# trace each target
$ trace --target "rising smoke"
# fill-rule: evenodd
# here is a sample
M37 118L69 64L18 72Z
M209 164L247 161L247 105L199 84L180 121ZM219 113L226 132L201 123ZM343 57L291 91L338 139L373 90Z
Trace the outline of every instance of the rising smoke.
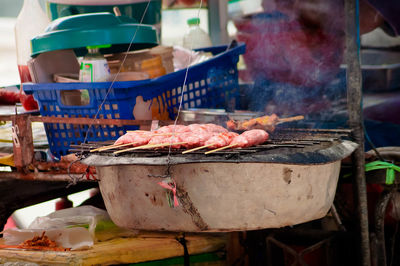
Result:
M338 88L338 76L343 58L344 48L344 5L342 0L304 0L300 1L288 0L263 0L264 12L251 15L235 20L235 24L238 30L237 39L246 43L247 49L244 57L246 65L255 84L249 100L249 109L282 115L291 115L304 114L325 116L327 109L337 105L331 101L338 100L338 94L331 91L333 87ZM336 85L331 86L332 82Z

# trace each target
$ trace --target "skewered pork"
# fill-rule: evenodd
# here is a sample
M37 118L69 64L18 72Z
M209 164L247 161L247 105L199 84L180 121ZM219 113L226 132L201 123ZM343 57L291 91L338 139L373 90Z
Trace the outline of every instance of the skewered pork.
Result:
M240 135L234 132L229 132L224 128L220 126L212 124L193 124L188 126L178 125L165 126L153 132L130 132L120 137L115 143L115 145L122 144L131 144L135 146L150 145L149 148L157 148L157 145L168 144L170 143L172 148L177 149L184 147L188 149L194 148L194 147L214 149L226 146L239 147L247 147L259 144L265 142L268 138L268 133L259 129L246 131ZM156 145L153 147L151 145Z
M262 129L266 130L272 133L275 129L276 124L279 122L279 117L275 114L273 114L269 116L264 116L248 120L242 121L238 121L230 120L226 123L228 128L232 130L243 130L258 129Z
M152 138L154 133L150 132L129 132L118 138L114 144L114 145L118 145L132 143L132 145L138 146L147 144L151 138Z
M154 132L156 133L176 133L189 132L190 130L187 126L183 125L167 125L169 126L165 126L161 127Z
M265 131L260 129L254 129L252 130L246 131L241 134L233 139L232 140L229 146L234 147L238 147L242 148L247 147L258 145L263 143L269 138L269 134Z
M234 132L225 132L216 135L208 139L205 143L205 146L206 144L208 148L213 149L214 149L229 145L232 140L233 139L239 135L240 134L238 134Z

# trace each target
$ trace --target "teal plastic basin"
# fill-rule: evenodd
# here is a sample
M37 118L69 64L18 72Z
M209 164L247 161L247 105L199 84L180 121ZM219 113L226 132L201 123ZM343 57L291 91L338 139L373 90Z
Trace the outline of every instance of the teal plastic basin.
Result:
M54 3L47 1L46 6L47 13L50 19L53 20L63 17L73 15L89 13L106 12L113 13L113 9L115 6L119 8L121 15L131 18L133 22L139 22L146 8L148 1L141 2L137 3L118 5L73 5ZM142 23L156 26L161 23L161 16L162 0L152 0L150 2Z

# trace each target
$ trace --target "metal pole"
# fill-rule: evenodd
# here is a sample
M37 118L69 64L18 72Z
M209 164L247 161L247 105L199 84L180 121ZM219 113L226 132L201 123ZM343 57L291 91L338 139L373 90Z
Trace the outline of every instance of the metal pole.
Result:
M385 223L385 216L388 204L390 200L393 195L394 191L384 191L381 197L377 203L375 209L375 222L376 244L377 266L384 266L388 265L386 256L385 233L384 227Z
M346 39L346 53L347 75L346 83L347 85L347 95L349 119L349 124L353 132L354 141L360 145L353 154L353 159L355 182L357 190L358 207L358 211L360 226L361 265L368 266L371 264L368 222L367 197L366 189L365 170L364 135L363 130L362 99L361 82L362 82L360 65L359 44L359 31L357 27L358 21L358 0L345 0Z
M214 45L229 44L229 38L227 30L228 16L228 0L208 0L208 18L209 32L211 40Z

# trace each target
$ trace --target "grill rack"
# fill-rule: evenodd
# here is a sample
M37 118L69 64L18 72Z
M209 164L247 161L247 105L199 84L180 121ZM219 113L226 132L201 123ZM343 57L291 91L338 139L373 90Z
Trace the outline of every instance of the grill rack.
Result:
M265 144L244 148L227 149L210 154L211 155L233 155L250 154L277 149L291 149L295 150L299 149L316 148L322 148L330 146L334 143L346 139L350 139L351 130L345 129L300 129L295 128L291 129L281 129L270 134L270 139ZM79 145L72 145L70 151L71 152L86 154L99 154L118 157L123 156L150 157L164 156L168 154L185 156L198 155L204 155L206 149L196 151L182 155L182 152L187 149L171 149L170 152L168 147L160 149L141 149L126 152L115 155L112 153L129 147L125 147L117 148L109 150L90 153L90 150L113 144L115 141L107 141L105 142L93 142L83 143Z

